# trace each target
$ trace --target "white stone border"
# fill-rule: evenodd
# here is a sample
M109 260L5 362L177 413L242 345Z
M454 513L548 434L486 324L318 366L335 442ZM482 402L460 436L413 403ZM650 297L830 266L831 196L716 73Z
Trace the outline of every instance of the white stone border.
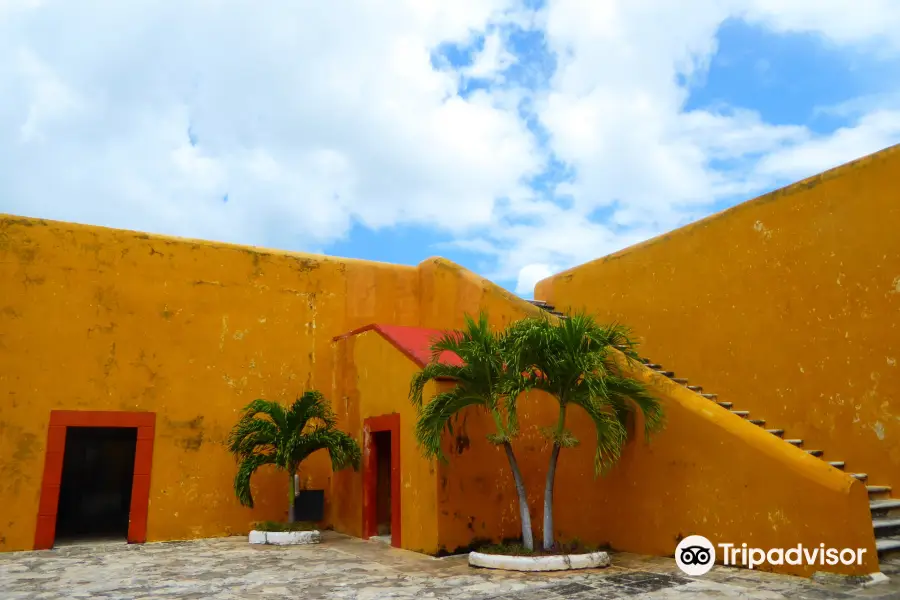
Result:
M469 566L516 571L555 571L606 567L611 563L607 552L594 552L586 554L570 555L530 556L520 556L489 554L470 552L469 557Z
M269 532L252 530L249 534L249 544L256 544L281 545L297 545L316 544L321 543L321 535L318 530L308 531L284 532Z

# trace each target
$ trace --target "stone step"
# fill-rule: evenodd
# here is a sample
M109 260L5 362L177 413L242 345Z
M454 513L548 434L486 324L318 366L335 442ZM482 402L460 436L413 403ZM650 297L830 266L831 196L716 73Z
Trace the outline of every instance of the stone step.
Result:
M687 385L688 379L686 378L681 378L671 377L672 381L679 384L683 385Z
M851 473L850 476L862 482L866 482L867 478L868 480L868 475L865 473Z
M674 377L674 372L670 371L659 370L655 370L656 373L662 375L666 377Z
M786 439L785 441L790 444L798 447L803 445L803 440L801 439Z
M692 385L688 385L687 388L692 391L699 393L702 393L703 388L700 386Z
M726 409L731 409L734 403L730 402L717 402L718 405Z
M702 393L701 396L707 399L712 400L716 400L718 396L716 395L718 394L708 393Z
M891 498L892 499L874 500L870 500L870 510L874 518L875 517L884 517L897 515L900 516L900 500Z
M753 424L761 427L765 426L766 422L764 419L749 419L748 421Z
M647 362L649 363L645 363L645 366L650 369L655 370L661 370L663 369L662 365L655 363L651 363Z
M900 518L877 518L873 520L873 525L876 538L882 538L900 535Z
M743 410L732 410L731 412L734 414L743 418L745 418L749 416L749 411Z
M547 302L539 300L529 300L530 303L536 306L542 308L549 309L556 308L553 306L548 304Z
M900 537L892 537L888 538L876 539L876 549L879 554L883 554L888 552L892 552L900 550Z
M766 431L776 436L781 437L785 434L783 429L767 429Z
M818 457L822 456L825 453L821 450L806 450L807 453L813 456Z
M891 487L882 485L867 485L867 489L870 496L874 495L887 494L891 493Z
M845 462L843 461L830 461L829 464L833 467L838 469L843 470L845 466Z

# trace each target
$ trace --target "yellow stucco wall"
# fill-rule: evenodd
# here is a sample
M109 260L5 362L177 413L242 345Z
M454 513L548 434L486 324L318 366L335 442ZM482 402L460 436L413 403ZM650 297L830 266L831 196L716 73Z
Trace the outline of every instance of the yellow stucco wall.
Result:
M825 450L824 460L846 460L846 471L868 473L870 482L900 488L900 176L900 147L894 147L745 203L678 230L539 282L534 295L561 308L586 308L604 320L618 320L632 326L643 341L642 353L725 400L786 432L786 437L804 439L806 448Z
M662 377L640 367L634 373L662 402L669 425L647 445L641 435L628 444L620 463L608 475L595 480L593 472L594 433L590 423L575 406L567 414L567 425L581 442L578 447L561 451L555 489L555 522L558 539L608 544L615 550L672 557L679 539L694 534L704 535L714 543L736 543L764 549L805 547L865 548L863 565L761 567L781 572L808 576L820 569L863 575L879 570L865 485ZM477 538L499 539L520 536L516 495L506 456L485 439L492 425L484 413L469 408L455 426L455 434L444 441L450 464L440 467L439 500L439 525L441 545L451 551ZM519 399L522 434L513 444L528 490L536 541L541 539L542 492L550 450L538 429L555 421L556 402L540 393Z
M409 383L418 367L375 331L368 331L336 342L336 352L350 360L344 363L347 367L338 372L334 396L339 399L341 423L346 423L345 429L361 441L363 423L366 418L398 413L400 422L401 508L401 545L406 549L432 554L436 552L438 545L437 534L436 472L434 462L424 459L416 447L415 432L415 409L408 400ZM332 521L336 530L358 536L362 534L362 471L356 473L348 471L335 475L332 495L338 503L332 513ZM433 395L435 387L433 383L426 386L425 395Z
M489 308L503 318L537 311L530 305L449 261L435 257L413 267L278 251L35 219L0 215L0 438L0 505L8 516L0 519L0 551L32 548L50 410L57 409L148 411L157 413L148 527L149 541L213 536L247 531L253 521L282 518L287 510L285 477L264 469L254 478L256 509L240 508L230 488L235 466L221 446L245 403L259 397L289 402L307 387L331 390L336 376L333 337L371 323L439 327L461 324L463 312ZM332 488L328 457L316 455L302 466L315 487ZM326 514L330 515L333 495L326 498Z
M153 236L139 233L3 216L0 223L0 502L0 551L32 548L49 418L51 409L156 411L157 419L148 521L149 541L211 536L248 531L251 521L283 517L287 506L286 480L273 472L260 472L255 479L257 507L252 511L239 506L230 488L235 466L221 445L244 404L257 397L289 402L309 385L328 391L333 373L331 337L373 321L417 325L419 272L415 268ZM330 487L327 456L316 456L303 466L316 487Z

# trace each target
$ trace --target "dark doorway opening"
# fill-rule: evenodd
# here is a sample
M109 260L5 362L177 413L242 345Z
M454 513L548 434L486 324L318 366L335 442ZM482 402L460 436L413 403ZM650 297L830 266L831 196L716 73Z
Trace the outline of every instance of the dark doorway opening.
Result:
M56 539L60 541L80 539L115 538L127 539L128 532L137 438L137 428L121 427L67 427L56 526Z
M392 510L392 488L391 431L379 431L372 434L375 453L377 458L376 497L376 535L390 538L391 532Z

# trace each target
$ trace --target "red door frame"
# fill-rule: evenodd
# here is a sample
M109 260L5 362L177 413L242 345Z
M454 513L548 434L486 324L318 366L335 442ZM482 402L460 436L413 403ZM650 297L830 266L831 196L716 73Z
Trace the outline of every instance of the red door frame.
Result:
M377 533L377 471L378 459L372 433L389 431L391 435L391 546L401 548L401 534L400 427L400 416L397 412L390 414L364 419L363 430L363 535L365 540Z
M34 545L35 550L52 548L55 541L55 533L67 427L124 427L137 428L137 437L127 540L130 544L146 542L147 519L149 504L149 494L156 415L149 412L85 411L51 410Z

